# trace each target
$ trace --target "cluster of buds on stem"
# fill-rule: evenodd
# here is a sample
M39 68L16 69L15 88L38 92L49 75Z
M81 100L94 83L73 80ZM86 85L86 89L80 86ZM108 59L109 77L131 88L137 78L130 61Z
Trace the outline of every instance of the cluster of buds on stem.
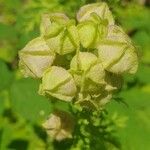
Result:
M40 36L31 41L19 52L20 62L20 68L25 77L41 78L42 80L39 90L39 94L43 95L50 98L54 97L59 100L73 103L93 110L103 108L111 99L114 92L122 87L122 75L129 73L129 74L133 74L137 71L138 63L138 58L136 49L129 37L123 30L122 28L116 25L113 16L106 3L102 2L86 5L81 7L77 14L76 20L69 19L64 13L56 13L44 14L41 21L40 32L41 30ZM58 132L56 138L56 139L60 139Z

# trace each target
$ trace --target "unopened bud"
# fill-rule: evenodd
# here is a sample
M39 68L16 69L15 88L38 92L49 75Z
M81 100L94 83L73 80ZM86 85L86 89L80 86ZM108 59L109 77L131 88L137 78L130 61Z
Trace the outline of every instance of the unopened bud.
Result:
M61 13L49 13L51 14L46 14L42 15L40 30L41 30L41 35L47 37L52 37L59 33L65 25L66 23L69 19L65 14Z
M105 37L107 33L107 21L103 20L101 20L101 19L98 15L94 13L95 14L91 14L91 18L90 20L86 20L78 24L77 28L78 28L79 35L81 43L84 48L90 48L92 49L96 47L97 43L99 43L101 39Z
M75 25L75 21L71 20L69 20L67 16L64 14L59 13L56 13L47 15L49 14L44 15L42 20L41 27L41 33L42 35L45 39L47 43L51 50L52 50L61 55L67 54L72 52L76 50L76 49L79 45L79 39L77 29Z
M75 81L78 87L80 87L83 91L81 92L89 92L93 93L102 91L101 90L101 88L105 83L104 79L105 77L105 72L102 65L98 62L98 58L93 54L88 52L80 52L79 54L79 58L77 58L77 55L72 59L70 67L72 73ZM79 60L79 64L80 68L78 68L78 62Z
M114 20L111 12L108 7L108 5L104 2L100 2L102 3L97 3L85 5L86 6L81 7L77 14L77 20L80 22L87 20L91 19L90 18L90 16L92 13L96 13L102 20L106 20L105 19L107 20L109 25L113 25L114 24Z
M128 36L121 30L117 26L113 26L113 28L117 28L115 29L109 28L107 37L101 40L101 41L97 47L98 51L99 58L101 61L105 69L110 72L118 74L126 73L130 73L132 74L136 72L137 71L138 63L138 58L137 53L135 48L132 44Z
M42 80L42 84L40 85L39 94L47 96L51 96L59 99L65 101L71 101L74 97L76 93L76 86L74 81L71 75L68 71L61 67L53 66L51 68L47 69L43 76Z
M72 116L68 113L63 111L57 111L52 114L51 114L47 120L43 125L43 126L46 130L47 134L52 138L58 141L61 141L68 138L72 138L72 133L74 129L74 120Z
M21 72L23 73L25 77L31 76L32 77L41 78L43 74L44 71L51 66L55 58L55 54L48 46L45 41L42 37L39 37L31 41L19 52L19 56L20 60L19 64Z

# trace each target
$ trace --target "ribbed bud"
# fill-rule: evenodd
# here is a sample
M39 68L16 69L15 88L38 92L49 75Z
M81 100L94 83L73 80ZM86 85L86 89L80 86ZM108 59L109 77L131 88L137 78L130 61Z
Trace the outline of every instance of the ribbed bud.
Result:
M129 73L133 74L137 71L138 63L138 58L137 53L135 48L132 44L130 39L129 38L119 27L115 26L110 26L108 30L108 34L106 38L102 39L97 46L99 58L103 65L106 70L113 73L120 74L125 73Z
M41 33L42 35L45 39L47 43L50 48L50 49L54 51L60 55L64 55L72 52L76 50L76 49L79 45L79 39L77 29L75 25L75 21L73 20L69 20L67 16L64 14L59 13L55 13L47 15L49 14L44 15L42 20L41 27Z
M103 20L107 20L109 25L113 25L114 24L114 20L112 14L109 9L107 4L104 2L100 2L102 3L95 3L86 5L80 8L80 9L77 14L77 18L78 22L83 22L81 21L89 20L90 18L91 13L95 13Z
M40 85L39 94L46 96L51 96L59 99L65 101L71 101L74 97L76 93L76 86L74 81L71 75L63 68L62 67L52 66L51 68L47 69L43 76L42 80L42 84Z
M61 13L52 13L48 14L43 14L41 20L41 24L40 28L41 34L42 36L51 37L55 36L59 32L62 30L65 25L69 20L69 19L65 14Z
M80 38L81 43L85 49L86 48L91 47L94 43L96 38L97 32L97 28L95 24L91 21L85 21L81 23L78 25L78 30Z
M92 49L96 47L97 43L99 43L100 40L106 36L107 32L107 25L108 25L106 20L101 20L101 18L96 14L94 13L90 15L90 20L86 20L78 24L77 28L78 30L81 43L84 48L90 48Z
M68 113L63 111L57 111L55 112L49 116L47 120L43 125L43 126L46 130L47 134L52 138L58 141L61 141L68 138L72 138L72 133L74 129L74 120L72 116Z
M87 52L80 52L78 57L78 55L75 55L71 61L70 65L70 69L76 71L87 71L91 66L97 62L97 58L94 54Z
M105 76L105 72L102 65L98 62L98 58L93 54L88 52L81 52L80 51L79 56L74 56L71 62L70 68L73 75L75 81L77 85L81 90L81 92L90 92L91 94L94 93L101 92L101 88L104 86L105 82L104 80Z
M48 46L45 41L42 37L39 37L29 42L19 53L20 62L19 63L20 69L24 76L26 77L30 76L31 77L41 78L43 74L44 71L51 66L55 58L55 54Z

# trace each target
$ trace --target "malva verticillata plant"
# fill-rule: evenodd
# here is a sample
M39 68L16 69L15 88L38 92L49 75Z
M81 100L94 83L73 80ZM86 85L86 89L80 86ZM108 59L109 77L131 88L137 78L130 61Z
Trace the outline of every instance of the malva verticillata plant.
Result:
M41 83L39 87L39 94L45 96L50 99L60 100L70 104L74 117L70 113L60 110L56 110L50 115L48 119L43 125L49 135L52 139L60 141L69 138L73 138L75 142L71 149L91 149L90 147L93 141L95 141L94 136L98 136L108 144L107 132L104 127L108 125L105 121L104 109L106 104L111 101L113 95L117 90L121 89L124 74L133 74L137 71L138 65L138 58L136 49L129 37L120 26L116 25L113 16L106 3L96 3L83 6L77 13L76 19L69 19L64 13L52 13L44 14L42 17L40 29L40 36L29 42L19 53L20 60L19 64L21 71L25 77L41 78Z

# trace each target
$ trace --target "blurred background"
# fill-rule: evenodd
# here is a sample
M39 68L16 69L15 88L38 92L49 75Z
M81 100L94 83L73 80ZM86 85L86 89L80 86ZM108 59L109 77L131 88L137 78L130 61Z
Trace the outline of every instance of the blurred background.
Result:
M48 12L64 12L71 18L75 16L75 12L82 6L85 4L94 2L98 2L101 0L25 0L0 0L0 150L46 150L47 138L46 133L42 130L41 125L42 120L51 112L51 105L45 98L40 96L37 94L39 81L35 81L31 79L23 79L18 70L18 51L23 48L28 41L38 36L39 34L39 27L41 14ZM118 121L118 128L117 135L122 145L123 150L150 150L150 0L105 0L108 4L113 13L117 24L122 26L132 39L138 49L140 61L138 72L133 76L126 76L125 79L123 89L111 103L107 106L107 110L110 116L113 117L119 116L122 120L126 120L125 124ZM119 128L120 126L124 128Z

